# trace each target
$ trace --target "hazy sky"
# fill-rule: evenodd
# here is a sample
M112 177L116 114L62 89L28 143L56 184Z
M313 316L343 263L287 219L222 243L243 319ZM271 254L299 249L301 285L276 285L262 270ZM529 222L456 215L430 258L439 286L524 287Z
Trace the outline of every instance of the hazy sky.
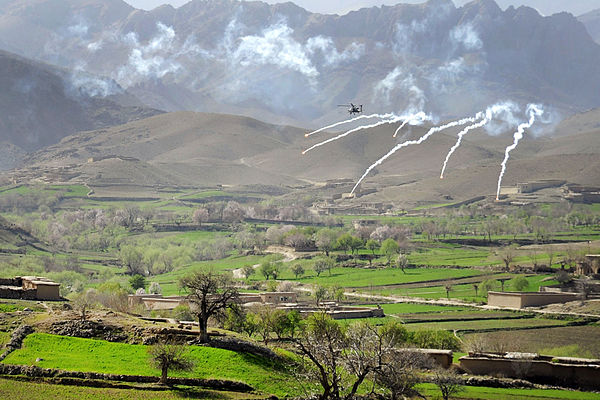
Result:
M542 15L548 15L563 11L568 11L575 15L579 15L594 9L600 9L600 0L496 0L499 5L503 8L513 5L515 6L526 5L536 8ZM389 1L383 0L291 0L296 4L310 11L322 13L334 13L343 14L349 11L364 7L379 6L383 4L392 5L399 3L421 3L425 0L393 0ZM148 9L167 3L171 4L176 7L181 6L190 0L124 0L128 3L137 8ZM462 5L472 0L454 0L455 4ZM279 3L285 1L273 0L264 0L268 3Z

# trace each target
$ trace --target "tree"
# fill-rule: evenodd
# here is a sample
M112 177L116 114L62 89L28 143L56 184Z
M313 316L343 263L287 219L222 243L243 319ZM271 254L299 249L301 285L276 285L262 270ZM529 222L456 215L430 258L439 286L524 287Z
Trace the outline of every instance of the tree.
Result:
M498 282L497 281L493 279L488 279L490 280L486 280L481 283L482 293L483 296L486 296L488 292L489 291L494 289Z
M254 266L247 264L249 265L244 265L241 272L245 279L248 280L249 277L254 274L255 271Z
M375 382L389 390L391 400L396 400L402 398L424 397L414 388L421 381L418 370L425 369L429 369L432 363L430 358L426 354L412 350L397 349L392 351L385 352L382 359L382 364L381 368L375 370L374 377Z
M332 319L324 313L316 313L307 318L307 327L303 333L301 339L296 341L301 353L305 358L303 359L306 364L313 364L304 369L317 380L322 388L323 392L320 398L324 400L338 400L341 398L343 374L342 362L341 358L343 354L347 349L348 339L342 327ZM314 371L314 375L310 373Z
M144 273L143 268L143 254L135 247L130 245L126 245L121 248L119 252L119 259L121 263L126 269L128 275L142 274Z
M546 253L546 254L548 257L548 265L550 268L554 264L554 260L556 255L556 253L553 246L549 245L545 247Z
M463 390L462 386L462 382L460 378L453 369L444 369L440 368L435 370L433 377L433 381L438 387L441 393L443 400L448 400L454 395L458 393Z
M377 384L385 387L397 397L415 393L410 390L418 381L415 374L410 374L410 378L405 380L396 373L413 366L413 362L408 362L408 357L402 360L397 355L398 348L406 337L406 330L394 323L379 327L366 323L358 323L344 328L325 313L315 313L308 318L301 334L295 342L300 352L307 376L318 382L322 391L318 398L325 400L352 400L361 386L370 375Z
M362 239L358 237L352 236L351 235L351 240L349 244L352 255L364 246L364 243Z
M393 239L389 238L384 241L381 245L381 247L380 251L386 256L388 263L388 265L391 265L391 261L394 256L399 253L400 247L397 241Z
M554 277L556 281L558 281L561 286L564 286L569 283L573 280L573 276L567 272L563 270L560 270L555 273Z
M447 297L449 300L449 293L450 293L452 289L452 285L448 284L447 283L444 287L446 292Z
M193 213L192 220L195 224L200 225L204 222L208 221L209 217L209 214L207 209L203 208L197 208Z
M302 264L297 263L293 265L291 269L294 274L296 279L300 278L298 277L304 275L305 271L303 266L302 265Z
M365 245L366 249L367 249L372 252L373 256L374 255L376 250L379 249L380 245L379 244L376 240L372 239L368 239Z
M509 271L510 265L513 261L514 257L514 249L511 247L506 247L502 250L501 254L501 258L505 265L505 269Z
M142 275L138 274L137 274L130 277L129 282L130 286L135 290L139 289L143 289L145 288L147 284L146 280Z
M207 343L209 340L207 329L208 319L216 314L216 313L229 307L237 302L239 298L238 290L234 286L232 279L229 276L217 273L211 270L198 270L190 275L186 276L180 280L180 287L188 292L187 298L195 307L194 311L197 316L199 324L199 335L201 343Z
M159 381L160 384L168 384L168 371L192 371L195 365L189 357L189 352L186 347L179 345L163 343L152 345L148 350L151 358L151 363L157 368L161 369L161 377Z
M476 298L478 294L478 290L479 286L477 283L475 283L471 286L473 286L475 293Z
M335 261L330 257L325 257L319 259L314 262L313 268L318 277L319 276L321 275L319 274L327 270L330 276L331 274L331 270L335 265Z
M345 233L338 237L338 238L336 242L336 247L343 250L346 255L348 251L352 249L353 242L353 238L349 233Z
M77 311L78 310L82 321L85 321L87 317L87 313L89 309L93 307L97 302L97 291L94 289L89 289L85 291L76 295L73 301L74 307Z
M513 279L511 283L512 283L512 287L517 291L522 291L529 287L529 282L526 278L522 276L518 276Z
M400 254L397 258L396 264L398 268L400 268L405 275L406 271L405 270L408 265L408 259L406 255L402 254Z
M159 283L157 282L152 282L149 287L149 293L152 294L162 294L162 289Z
M322 300L326 297L327 293L327 288L324 287L319 285L315 288L314 293L315 300L317 307L319 307Z

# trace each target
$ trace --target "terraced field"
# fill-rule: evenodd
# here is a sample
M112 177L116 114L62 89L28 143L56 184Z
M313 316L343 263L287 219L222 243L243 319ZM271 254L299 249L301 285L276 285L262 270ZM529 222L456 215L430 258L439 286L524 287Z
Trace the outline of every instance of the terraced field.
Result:
M36 365L46 368L57 368L74 371L153 376L160 376L160 371L150 366L147 346L116 343L99 340L77 338L38 333L34 333L27 337L22 348L10 354L2 363L21 365ZM186 376L200 378L226 379L245 382L261 392L283 396L287 394L298 394L290 383L294 378L286 370L285 366L254 355L213 348L197 346L190 346L190 356L196 363L194 371L185 373L173 373L172 376ZM42 361L36 362L40 357Z
M546 354L593 358L600 358L600 325L596 324L582 326L569 326L529 330L507 331L502 331L472 334L465 334L464 338L469 340L475 337L479 337L489 343L498 343L510 351L517 351L540 352ZM568 350L568 353L558 354L560 349L563 351Z
M406 324L406 327L411 330L434 330L441 329L455 331L471 332L476 331L501 330L522 329L529 329L541 327L550 327L563 326L567 325L567 321L538 318L526 318L524 319L480 319L468 321L448 321L432 322L414 323Z

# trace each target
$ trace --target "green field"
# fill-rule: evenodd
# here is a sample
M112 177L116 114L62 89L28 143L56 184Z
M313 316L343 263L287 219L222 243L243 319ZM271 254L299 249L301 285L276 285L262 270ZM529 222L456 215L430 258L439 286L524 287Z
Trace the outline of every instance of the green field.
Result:
M470 310L474 310L476 308L451 306L435 305L412 303L394 303L390 304L380 304L386 314L411 314L434 313L449 313L449 314L461 311ZM377 304L367 304L364 306L377 306Z
M480 387L465 386L463 391L452 397L453 399L476 400L570 400L596 400L600 399L600 393L583 392L575 391L567 391L544 389L507 389ZM435 398L440 395L439 389L433 384L422 384L417 387L422 388L422 393L431 398Z
M3 362L8 364L35 365L46 368L56 368L73 371L154 376L159 376L160 371L149 365L148 346L109 342L101 340L85 339L38 333L33 333L25 339L23 348L10 354ZM282 396L292 393L289 383L293 377L285 372L285 366L274 363L264 358L244 353L199 346L190 346L190 353L196 364L194 371L186 373L173 373L173 376L185 376L189 377L223 379L245 382L261 392ZM43 361L35 362L36 358L42 358Z
M432 322L414 323L406 324L407 329L414 330L422 329L431 330L438 330L438 329L463 331L480 330L508 330L512 329L536 327L557 326L565 326L569 321L559 320L555 320L539 318L526 318L524 319L496 319L484 320L462 321L448 321Z
M0 332L0 347L5 345L10 339L11 334L8 332Z
M484 274L484 271L472 269L460 269L446 268L442 269L426 268L421 268L407 269L405 274L399 269L391 268L377 269L336 267L331 269L331 275L326 271L322 273L318 278L312 270L307 271L307 275L296 280L302 283L318 284L325 286L337 285L342 287L353 288L361 288L373 286L392 285L406 283L441 280L476 276ZM281 279L296 281L292 272L286 269L281 275ZM252 277L258 279L261 277L257 274Z
M72 386L22 381L0 378L0 398L15 400L45 400L49 399L72 400L88 399L101 400L172 400L184 398L231 400L260 398L262 397L249 393L226 392L192 388L180 387L162 391L126 389L98 388L79 386Z

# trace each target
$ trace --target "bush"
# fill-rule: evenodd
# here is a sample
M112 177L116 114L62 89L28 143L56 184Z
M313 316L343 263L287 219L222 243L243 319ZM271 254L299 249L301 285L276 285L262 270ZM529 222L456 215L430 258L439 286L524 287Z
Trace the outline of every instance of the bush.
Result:
M434 331L425 330L421 331L417 331L410 333L409 342L420 348L442 349L449 350L458 351L461 347L459 339L451 332L440 330Z

